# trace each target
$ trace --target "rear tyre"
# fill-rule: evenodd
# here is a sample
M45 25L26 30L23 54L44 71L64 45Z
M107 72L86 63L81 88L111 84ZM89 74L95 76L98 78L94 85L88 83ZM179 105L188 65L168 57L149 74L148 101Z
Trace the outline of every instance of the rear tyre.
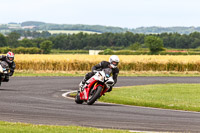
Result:
M85 101L81 100L80 99L80 91L78 91L76 97L75 96L75 101L77 104L81 104Z
M94 90L92 89L89 94L89 99L88 97L87 103L88 105L92 105L100 96L102 89L103 89L102 86L98 86L96 90Z

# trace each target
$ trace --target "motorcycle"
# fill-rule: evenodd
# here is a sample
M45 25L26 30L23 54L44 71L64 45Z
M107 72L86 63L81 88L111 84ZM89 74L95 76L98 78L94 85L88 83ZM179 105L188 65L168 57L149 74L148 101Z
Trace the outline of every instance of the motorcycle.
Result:
M112 87L114 83L114 81L111 75L113 69L107 68L100 71L96 71L94 76L91 77L85 84L82 88L82 89L78 91L76 96L75 98L75 102L78 104L83 104L81 103L85 102L89 105L91 105L99 98L107 92L110 87Z
M0 84L1 86L1 82L8 82L9 80L9 75L10 77L9 73L10 75L10 69L8 63L6 61L2 61L1 63L0 61Z

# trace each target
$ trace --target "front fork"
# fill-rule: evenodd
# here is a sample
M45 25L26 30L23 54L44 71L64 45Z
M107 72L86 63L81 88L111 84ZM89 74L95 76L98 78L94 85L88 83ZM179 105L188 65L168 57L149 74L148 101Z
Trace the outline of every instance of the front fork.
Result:
M108 88L104 85L101 93L101 96L107 92Z
M97 89L99 87L97 86L102 86L103 87L102 91L100 95L101 97L107 90L107 88L105 89L104 90L105 86L106 85L98 84L98 82L96 82L93 87L92 90L90 90L92 89L87 87L89 86L84 87L84 90L80 92L80 99L83 100L88 100L90 93L90 91L92 91Z

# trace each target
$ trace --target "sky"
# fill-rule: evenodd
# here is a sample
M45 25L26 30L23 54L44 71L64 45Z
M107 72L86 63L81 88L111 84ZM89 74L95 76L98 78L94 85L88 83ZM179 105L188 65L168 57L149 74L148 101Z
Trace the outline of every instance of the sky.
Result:
M115 26L125 28L150 27L151 26L169 27L176 26L192 26L196 27L200 26L200 0L0 0L0 24L15 22L20 23L26 21L40 21L48 23L67 24L83 24L94 25Z

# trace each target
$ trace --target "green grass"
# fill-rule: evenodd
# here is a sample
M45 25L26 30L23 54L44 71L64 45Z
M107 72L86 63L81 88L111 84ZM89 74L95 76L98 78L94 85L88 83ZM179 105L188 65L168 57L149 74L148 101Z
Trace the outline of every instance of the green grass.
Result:
M200 73L198 72L173 72L175 71L168 72L164 72L160 71L154 72L150 71L149 73L149 71L141 72L137 72L133 73L128 71L127 72L123 72L121 73L120 71L119 76L151 76L166 77L200 77Z
M183 110L192 111L196 111L200 112L200 84L159 84L157 85L150 85L136 86L130 87L114 88L112 92L106 94L105 96L101 97L100 101L105 102L121 104L130 105L140 106L151 107L168 109Z
M74 126L56 126L38 125L28 124L20 123L16 123L4 122L0 121L0 132L3 133L127 133L130 131L121 130L103 129L94 128L90 128Z
M16 71L13 76L18 77L22 77L23 76L27 77L27 76L29 77L33 76L31 77L42 76L72 76L70 77L77 76L83 76L85 75L77 72L70 73L56 72L51 72L53 73L47 72L41 72L37 73L39 72L27 71L21 71L23 72Z
M12 76L20 77L25 76L26 77L27 76L31 77L32 75L33 77L40 76L73 76L71 77L76 76L84 76L80 74L75 74L61 73L16 73Z
M16 70L14 74L14 76L83 76L87 73L90 71L55 71L57 72L51 71L20 71ZM200 73L198 72L193 72L189 73L183 72L182 73L178 72L138 72L120 71L119 76L158 76L173 77L171 76L176 77L189 77L193 76L198 77L200 76Z

